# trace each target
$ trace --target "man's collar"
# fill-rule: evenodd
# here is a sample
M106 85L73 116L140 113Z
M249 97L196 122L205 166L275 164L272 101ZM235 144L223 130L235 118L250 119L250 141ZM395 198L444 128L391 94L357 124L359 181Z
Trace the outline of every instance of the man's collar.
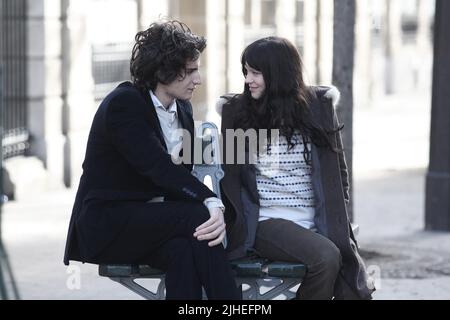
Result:
M176 99L174 99L173 103L166 109L151 89L150 91L150 95L155 108L161 108L166 111L170 113L171 112L177 114L177 106Z

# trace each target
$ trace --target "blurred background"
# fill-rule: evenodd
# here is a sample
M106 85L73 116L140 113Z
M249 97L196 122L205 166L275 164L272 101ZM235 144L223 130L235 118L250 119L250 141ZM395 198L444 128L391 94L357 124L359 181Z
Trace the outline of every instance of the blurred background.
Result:
M87 137L93 116L102 98L120 82L130 79L129 62L135 34L160 18L169 17L184 21L194 32L207 37L208 45L201 59L202 85L197 89L193 102L195 119L213 121L219 125L220 117L214 109L217 98L226 92L242 92L244 79L241 72L240 55L247 44L261 37L276 35L288 38L297 46L304 60L306 78L309 85L333 85L333 47L341 38L335 36L335 12L338 4L346 5L350 1L314 0L0 0L0 53L1 57L0 92L2 111L3 191L10 199L2 208L3 257L2 270L6 290L11 298L17 290L23 299L125 299L138 297L106 279L98 278L96 266L76 264L82 275L82 287L70 288L66 282L72 271L61 264L72 203L80 175ZM426 182L430 156L430 129L432 106L433 44L435 9L435 0L356 0L354 18L353 106L345 126L354 130L349 148L353 153L353 218L360 227L359 242L367 263L379 276L379 289L374 297L380 299L450 299L450 233L431 231L425 225Z

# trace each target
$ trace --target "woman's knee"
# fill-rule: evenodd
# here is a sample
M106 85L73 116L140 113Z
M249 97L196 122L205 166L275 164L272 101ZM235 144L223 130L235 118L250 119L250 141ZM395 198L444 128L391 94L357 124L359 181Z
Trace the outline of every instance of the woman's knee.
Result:
M342 257L340 251L334 243L330 242L328 246L323 246L320 251L316 257L315 262L309 266L310 271L317 273L322 273L324 272L332 274L337 274L342 266Z

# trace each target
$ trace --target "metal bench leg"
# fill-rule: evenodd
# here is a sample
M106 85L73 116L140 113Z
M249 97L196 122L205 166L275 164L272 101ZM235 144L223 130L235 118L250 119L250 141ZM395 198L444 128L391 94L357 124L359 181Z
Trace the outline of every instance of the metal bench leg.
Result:
M287 299L292 299L296 297L296 293L290 291L290 289L301 283L301 280L293 278L279 278L277 279L269 279L264 280L264 284L268 284L269 286L273 286L273 288L263 294L259 294L259 299L264 300L268 300L273 299L282 294L286 296Z
M242 299L245 300L257 300L257 298L259 294L259 287L257 282L256 279L246 278L237 278L236 281L242 292ZM249 288L245 290L244 291L243 287L244 284L249 286Z
M110 279L114 281L119 283L142 297L148 300L165 300L165 283L163 278L161 280L158 286L157 292L155 293L135 282L136 278L132 277L110 277Z
M249 285L249 288L245 290L242 290L242 296L243 300L268 300L276 298L280 295L284 295L288 299L295 298L296 294L290 291L290 289L301 283L301 279L289 278L265 279L244 278L238 278L237 281L238 285L242 288L243 284ZM261 286L265 286L272 287L270 290L262 294L261 293Z

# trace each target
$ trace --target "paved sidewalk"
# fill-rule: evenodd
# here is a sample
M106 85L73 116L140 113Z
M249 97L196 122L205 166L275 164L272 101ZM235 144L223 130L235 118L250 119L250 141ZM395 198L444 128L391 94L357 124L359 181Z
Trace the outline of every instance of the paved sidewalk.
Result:
M381 278L378 282L378 289L374 295L374 299L450 299L450 233L424 231L424 200L425 170L408 170L406 171L380 172L380 176L376 178L356 179L355 184L355 210L357 214L356 221L360 226L359 244L369 269L381 274Z
M4 240L15 275L22 299L135 299L136 295L122 288L108 279L99 278L96 266L76 264L81 272L81 289L69 290L66 283L69 279L66 266L62 263L66 235L74 194L74 190L62 190L60 191L31 197L26 201L8 203L4 208L3 226Z
M354 127L354 180L355 220L360 226L359 243L366 258L367 265L381 272L381 281L374 295L374 299L450 299L450 233L430 232L424 231L425 191L425 181L429 150L429 133L431 109L431 98L428 94L412 93L408 96L400 95L381 98L373 102L374 108L355 110Z

